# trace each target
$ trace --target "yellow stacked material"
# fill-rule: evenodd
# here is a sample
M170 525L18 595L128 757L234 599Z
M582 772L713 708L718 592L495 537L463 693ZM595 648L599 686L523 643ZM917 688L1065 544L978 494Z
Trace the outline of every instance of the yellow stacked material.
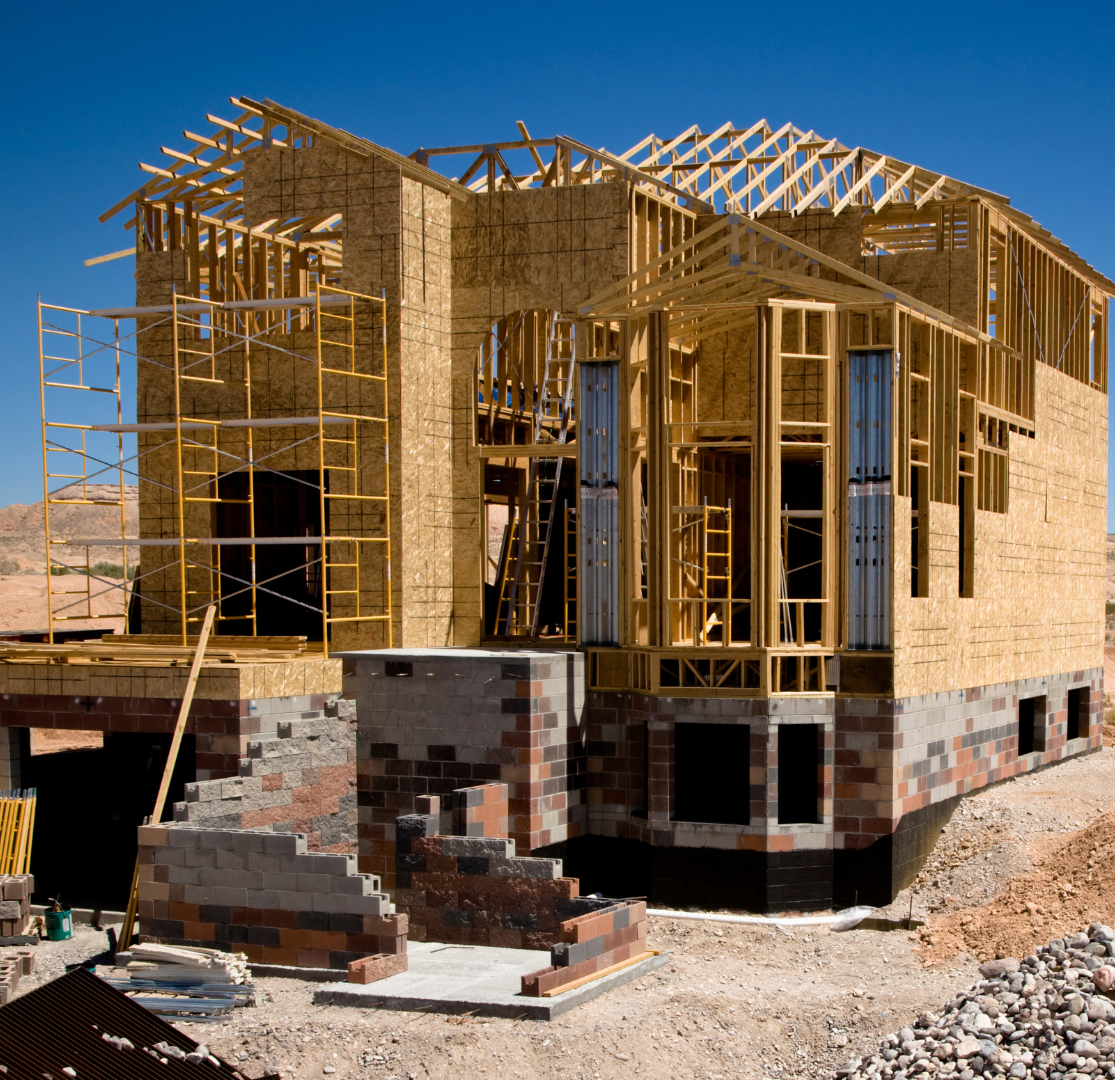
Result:
M11 875L29 874L36 802L36 789L0 792L0 874Z

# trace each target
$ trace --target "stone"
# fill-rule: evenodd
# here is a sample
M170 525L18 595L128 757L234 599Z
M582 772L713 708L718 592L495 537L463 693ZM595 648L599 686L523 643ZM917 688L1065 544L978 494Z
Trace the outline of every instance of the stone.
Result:
M1088 971L1099 963L1096 942L1103 940L1103 927L1093 923L1087 935L1075 934L1066 941L1055 940L1019 962L1008 958L989 962L980 968L982 980L945 1003L938 1013L921 1012L916 1024L884 1038L876 1055L860 1061L851 1073L842 1073L851 1080L888 1080L979 1080L1105 1080L1115 1079L1115 1004L1099 992L1108 972ZM1115 963L1107 967L1115 984Z
M1104 965L1092 971L1092 979L1093 983L1097 989L1103 992L1109 991L1115 983L1115 967L1108 965Z

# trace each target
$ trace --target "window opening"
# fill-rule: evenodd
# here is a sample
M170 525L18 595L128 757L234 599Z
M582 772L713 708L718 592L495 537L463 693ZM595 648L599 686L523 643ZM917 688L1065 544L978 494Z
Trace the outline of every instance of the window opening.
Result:
M750 760L750 725L677 723L674 728L675 755L674 820L724 824L747 825L750 821L750 785L740 783L740 778L749 776Z
M1036 707L1038 698L1029 698L1018 701L1018 756L1029 754L1033 752L1035 748L1036 718Z
M818 776L819 756L819 726L814 724L781 724L776 727L777 749L778 824L819 823L819 790Z
M1090 702L1090 693L1088 688L1083 687L1069 689L1067 699L1066 734L1066 740L1073 740L1087 735L1089 730L1088 713Z

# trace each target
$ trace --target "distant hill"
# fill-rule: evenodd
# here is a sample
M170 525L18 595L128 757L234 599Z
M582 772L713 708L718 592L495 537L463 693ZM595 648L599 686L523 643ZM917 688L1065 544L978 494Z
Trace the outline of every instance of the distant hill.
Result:
M0 574L27 573L43 573L46 567L44 513L42 501L27 505L17 503L0 508ZM121 535L120 512L118 506L92 505L76 501L71 505L51 504L51 531L53 539L90 538L115 538ZM89 485L84 497L80 488L73 486L54 493L55 499L117 500L119 487L107 485ZM138 529L138 490L135 485L125 486L125 527L127 535L136 536ZM90 561L121 563L124 557L120 547L90 548ZM85 548L60 549L56 557L75 564L84 563ZM138 557L138 548L130 548L129 562Z
M48 625L44 508L42 501L28 505L13 504L0 508L0 632L43 630ZM57 630L100 627L107 631L124 629L121 618L109 618L124 613L127 591L77 574L64 574L51 579ZM51 539L117 538L122 534L119 505L89 505L76 499L117 500L120 488L107 485L90 485L83 496L81 489L73 486L54 493L54 498L76 500L70 505L51 504ZM125 535L136 537L138 530L138 490L134 485L125 487ZM84 567L87 548L56 546L54 562ZM88 549L90 563L122 564L122 547L97 547ZM128 548L129 565L138 558L139 547ZM86 614L90 609L94 618L74 620L62 617ZM87 589L97 595L87 600Z

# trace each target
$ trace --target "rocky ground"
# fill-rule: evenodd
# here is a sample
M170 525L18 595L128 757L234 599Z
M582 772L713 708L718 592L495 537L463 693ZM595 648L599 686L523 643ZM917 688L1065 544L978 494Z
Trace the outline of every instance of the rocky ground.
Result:
M913 916L927 924L917 932L858 930L838 934L826 928L775 929L651 918L649 945L670 950L672 962L652 976L595 1000L552 1022L492 1020L311 1005L313 985L285 979L260 978L261 1003L217 1024L183 1025L183 1029L255 1078L271 1068L288 1078L419 1080L466 1076L610 1080L630 1076L692 1080L829 1077L850 1058L866 1057L860 1077L886 1037L908 1027L922 1042L920 1052L940 1063L923 1045L932 1024L917 1028L919 1014L935 1014L968 988L981 1010L990 991L977 989L980 961L1001 954L1021 959L1054 937L1072 935L1097 922L1115 923L1115 748L979 793L961 804L917 883L882 914ZM40 970L50 974L105 947L105 935L84 930L72 943L39 945ZM1009 1066L988 1061L986 1075L1009 1074Z

